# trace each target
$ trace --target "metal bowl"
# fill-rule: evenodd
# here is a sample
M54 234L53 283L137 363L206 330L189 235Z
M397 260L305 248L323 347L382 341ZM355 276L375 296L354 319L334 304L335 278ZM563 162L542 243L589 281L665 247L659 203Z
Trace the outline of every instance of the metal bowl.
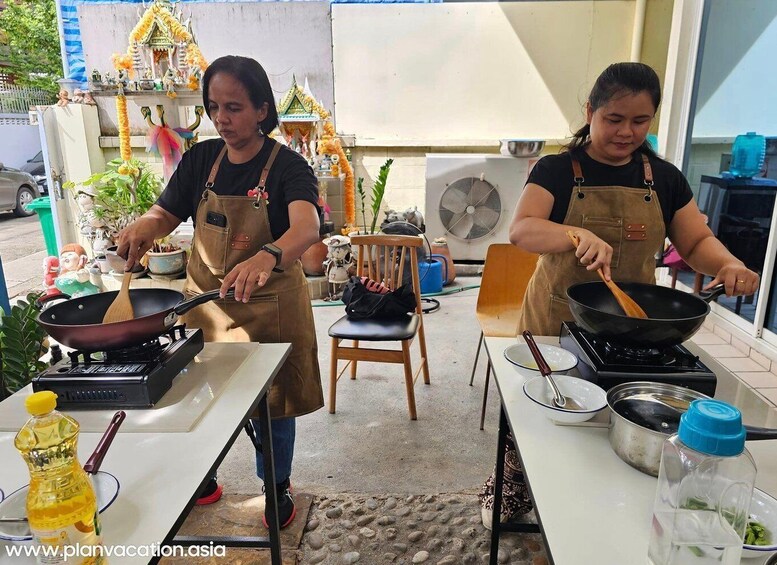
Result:
M500 149L501 154L506 156L521 157L531 157L539 155L545 144L545 140L513 139L500 139L501 146Z

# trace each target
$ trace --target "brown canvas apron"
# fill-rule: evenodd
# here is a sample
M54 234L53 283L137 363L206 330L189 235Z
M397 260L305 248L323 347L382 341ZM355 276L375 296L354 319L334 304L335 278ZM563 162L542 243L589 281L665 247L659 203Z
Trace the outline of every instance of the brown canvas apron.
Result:
M583 187L584 179L579 162L572 158L575 185L563 224L587 229L613 247L611 267L612 279L620 282L655 283L655 255L663 247L666 231L658 195L652 190L653 182L652 171L647 157L642 154L645 190L619 186ZM574 283L599 280L597 272L586 270L572 251L542 254L526 290L518 325L518 333L527 329L536 335L558 336L562 321L573 320L566 297L566 289Z
M292 351L276 377L268 396L271 416L275 418L299 416L316 410L324 405L317 354L317 344L309 292L301 264L298 260L281 274L273 272L264 286L252 293L248 303L238 302L234 298L211 301L192 310L184 317L188 326L202 328L206 341L237 342L292 343ZM262 246L273 241L267 209L267 201L262 196L270 169L281 146L276 143L256 187L257 196L220 196L211 191L220 164L226 152L226 147L221 151L212 168L196 213L196 224L191 258L188 264L184 292L188 296L219 288L225 276L239 263L258 253ZM206 217L210 211L226 216L226 228L208 224Z

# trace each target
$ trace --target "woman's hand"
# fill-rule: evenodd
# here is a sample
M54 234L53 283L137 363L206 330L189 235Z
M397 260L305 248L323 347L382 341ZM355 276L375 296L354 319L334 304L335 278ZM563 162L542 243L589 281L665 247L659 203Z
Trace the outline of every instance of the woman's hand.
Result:
M226 276L220 288L220 297L223 298L232 286L235 290L235 300L247 303L254 289L263 287L271 275L272 270L276 264L276 260L273 255L265 251L260 251L251 258L236 265Z
M117 255L126 259L125 272L131 271L144 255L153 245L154 240L170 234L182 221L177 217L155 204L148 212L121 231L117 237Z
M594 271L601 268L606 279L611 280L610 266L613 250L611 246L588 230L582 229L570 230L578 237L579 241L575 254L578 258L581 264L586 266L587 271Z
M707 290L722 283L725 285L726 295L730 297L733 296L752 295L757 291L760 283L760 278L758 274L750 270L740 261L733 261L723 265L718 271L714 279L703 288Z

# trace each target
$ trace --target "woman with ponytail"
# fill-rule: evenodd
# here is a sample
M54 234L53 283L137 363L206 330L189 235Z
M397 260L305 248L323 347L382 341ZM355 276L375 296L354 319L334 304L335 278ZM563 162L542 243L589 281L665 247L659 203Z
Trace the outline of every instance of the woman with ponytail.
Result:
M541 158L531 172L516 209L510 228L510 242L540 257L524 298L517 333L528 330L536 335L559 336L562 322L573 320L566 299L566 289L573 284L598 279L597 270L601 268L606 278L624 282L655 283L656 258L668 236L685 261L695 270L713 277L707 288L723 283L728 296L753 294L758 288L759 276L730 253L714 236L697 206L687 180L674 165L658 157L647 141L647 136L661 100L659 79L652 67L639 63L617 63L609 66L598 78L589 95L585 109L586 124L575 133L563 152ZM513 449L511 445L506 456L505 470L512 470L512 476L505 476L506 511L501 519L532 508ZM485 485L482 495L484 523L490 525L493 477ZM573 232L580 241L576 250L566 232Z

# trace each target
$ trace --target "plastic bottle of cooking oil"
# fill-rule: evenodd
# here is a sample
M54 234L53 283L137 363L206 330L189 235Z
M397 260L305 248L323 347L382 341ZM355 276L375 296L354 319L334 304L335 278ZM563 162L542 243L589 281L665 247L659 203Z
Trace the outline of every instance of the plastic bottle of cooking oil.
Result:
M739 565L744 536L756 473L756 466L745 446L745 430L741 421L741 413L734 407L714 399L695 400L682 416L678 433L665 440L661 459L648 554L648 562L652 565Z
M24 403L31 417L15 437L15 445L22 455L29 468L30 482L26 505L28 520L35 542L42 547L38 557L38 563L48 565L72 564L95 565L108 562L102 557L101 532L95 495L89 478L77 459L77 444L79 425L74 419L55 410L57 395L49 390L31 394Z

